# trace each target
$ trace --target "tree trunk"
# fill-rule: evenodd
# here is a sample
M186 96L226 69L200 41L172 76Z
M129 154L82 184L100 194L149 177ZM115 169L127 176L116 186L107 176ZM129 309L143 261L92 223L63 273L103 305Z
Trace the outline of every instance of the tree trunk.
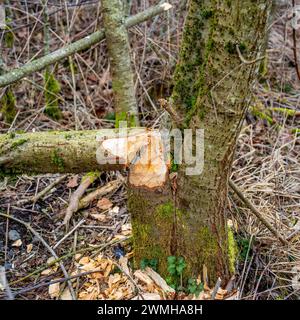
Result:
M191 0L183 36L180 55L174 78L174 89L172 97L172 106L183 120L181 128L204 129L204 168L201 175L186 175L186 165L180 166L176 176L165 188L154 191L144 190L136 190L130 195L129 208L132 215L135 246L135 257L137 265L143 258L159 259L159 271L166 276L166 258L170 255L181 256L185 259L187 266L184 273L184 277L196 277L202 273L203 266L207 266L209 283L213 284L219 276L225 283L234 272L235 260L235 245L227 227L227 218L226 214L228 181L237 138L243 118L249 102L252 84L257 70L258 57L265 39L266 24L272 1L262 0L225 1L209 0Z
M138 110L134 88L134 79L131 65L130 48L127 31L125 24L125 16L122 2L119 0L103 0L102 3L104 23L105 33L109 56L110 58L110 63L112 79L112 86L114 94L114 103L116 111L116 125L118 126L118 121L128 121L131 126L135 126L139 124L138 115Z

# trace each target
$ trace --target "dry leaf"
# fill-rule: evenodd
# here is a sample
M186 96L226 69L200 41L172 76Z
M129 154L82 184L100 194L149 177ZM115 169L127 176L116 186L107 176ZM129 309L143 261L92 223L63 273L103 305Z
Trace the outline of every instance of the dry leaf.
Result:
M31 252L33 248L33 244L29 244L28 246L27 244L26 251L28 253L30 253Z
M48 289L48 292L51 298L55 298L59 296L60 290L60 284L58 283L53 283L55 284L51 284Z
M123 270L126 274L130 274L130 271L128 267L128 258L123 256L121 258L120 256L119 263L120 265Z
M77 262L82 256L82 254L78 253L74 255L76 256L74 257Z
M49 257L51 258L48 258L46 263L50 266L51 264L51 267L42 271L41 274L44 275L49 275L57 271L59 264L57 262L53 264L53 263L56 259L53 257Z
M13 242L12 246L15 247L20 247L22 245L22 241L23 240L19 239L17 240L14 242Z
M60 299L63 300L72 300L72 296L68 287L66 287L62 294L61 293Z
M97 220L102 222L106 220L107 218L108 217L104 214L91 214L91 218L92 217Z
M52 268L48 268L50 269L46 269L41 272L41 275L49 275L55 272Z
M107 198L104 198L100 199L97 203L97 207L102 210L106 210L110 209L113 205L113 203Z
M56 259L55 258L51 256L52 257L48 258L46 263L49 265L53 263Z
M85 264L89 263L90 259L90 258L86 256L87 257L84 257L79 260L79 264L85 265Z
M72 176L69 180L67 184L67 187L70 188L74 188L78 186L78 175L74 175L76 176Z

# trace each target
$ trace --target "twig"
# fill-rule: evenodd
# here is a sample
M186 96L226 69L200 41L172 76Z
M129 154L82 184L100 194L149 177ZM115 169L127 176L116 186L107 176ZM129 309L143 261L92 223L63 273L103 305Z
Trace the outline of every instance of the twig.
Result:
M66 210L65 218L64 219L63 224L67 226L67 230L68 228L69 222L72 217L73 213L77 212L79 208L79 202L81 198L85 192L88 187L99 177L100 173L98 172L92 172L94 173L89 173L84 176L83 177L81 183L74 193L71 196L69 205Z
M124 270L120 264L113 260L112 259L113 264L119 268L125 275L133 285L134 286L136 290L136 294L137 294L142 298L140 299L144 300L144 298L141 291L136 282L130 274Z
M6 214L0 213L0 216L13 220L23 225L33 234L38 238L50 253L56 260L59 259L59 258L55 252L44 239L37 231L33 229L31 225L19 219L12 216ZM73 289L72 284L69 280L68 282L68 286L73 300L77 300L76 299L75 293ZM59 265L65 277L69 277L69 276L62 262L59 262Z
M248 199L246 198L245 197L242 192L234 182L230 179L229 181L229 185L236 194L240 199L252 212L272 233L277 239L279 239L282 244L287 245L290 243L280 235L277 231L262 215Z
M79 277L95 273L99 273L99 270L90 270L92 271L87 271L82 273L71 276L67 277L69 278L64 277L64 278L57 279L47 282L43 282L33 286L29 288L25 288L18 291L14 292L14 296L20 295L42 287L52 285L50 284L60 283L74 279L79 278Z
M248 64L247 65L256 63L266 58L264 57L266 56L259 57L253 60L246 60L243 56L240 50L238 45L236 45L236 49L238 53L240 59L244 64Z
M23 205L29 202L31 202L35 203L41 198L54 188L54 186L55 186L65 179L65 177L68 175L62 175L37 194L34 196L28 199L22 199L17 202L18 205Z
M64 241L76 230L85 222L85 219L83 219L73 228L60 240L53 246L53 249L55 249Z

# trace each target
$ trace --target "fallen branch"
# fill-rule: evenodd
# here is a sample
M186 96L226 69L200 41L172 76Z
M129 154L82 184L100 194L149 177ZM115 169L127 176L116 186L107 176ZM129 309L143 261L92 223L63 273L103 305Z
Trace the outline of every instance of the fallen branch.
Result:
M104 30L99 30L86 37L68 45L51 53L47 55L27 63L19 68L16 68L1 76L0 77L0 87L6 86L11 84L33 73L41 70L48 66L57 62L77 52L87 49L103 40L105 36ZM148 20L157 15L169 9L173 6L167 3L163 3L152 7L144 11L126 19L125 23L126 29Z
M246 198L245 197L242 192L234 182L230 179L229 181L229 185L236 194L240 199L251 211L270 231L282 244L287 245L289 244L289 242L281 236L278 232L262 215L250 201Z
M85 222L85 219L83 219L75 226L62 238L53 246L53 249L55 249L64 241L75 231Z
M162 187L165 183L167 178L169 163L165 159L163 142L159 131L143 128L122 129L118 132L112 129L85 131L49 132L42 132L15 134L6 134L0 135L0 173L2 175L31 173L36 174L41 173L78 173L94 171L109 171L118 170L126 168L130 168L129 179L129 183L136 187L145 187L151 189Z
M88 271L78 274L73 275L71 276L53 280L52 281L44 282L37 284L33 286L21 289L18 291L14 292L14 296L16 296L41 288L46 286L50 286L51 284L60 283L76 279L80 277L96 273L99 273L99 270L91 270L93 271Z
M74 193L71 196L69 205L66 210L65 218L64 219L63 224L67 226L67 230L68 228L69 222L74 212L76 212L79 208L79 204L80 200L88 187L99 177L100 173L98 172L91 172L83 176L81 183Z
M109 182L105 185L102 187L101 187L90 193L81 199L79 203L79 209L81 209L87 207L92 201L96 200L105 195L114 191L119 188L122 183L122 182L119 178L118 180L114 180Z

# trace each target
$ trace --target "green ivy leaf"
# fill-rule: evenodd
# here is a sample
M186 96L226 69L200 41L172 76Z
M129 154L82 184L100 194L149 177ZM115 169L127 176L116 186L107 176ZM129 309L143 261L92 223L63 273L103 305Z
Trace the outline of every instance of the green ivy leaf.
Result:
M149 264L149 260L147 258L143 258L140 263L140 267L143 271Z
M176 257L174 256L169 256L167 259L168 264L175 264L176 262Z
M170 275L175 275L176 273L176 265L169 265L167 269Z

